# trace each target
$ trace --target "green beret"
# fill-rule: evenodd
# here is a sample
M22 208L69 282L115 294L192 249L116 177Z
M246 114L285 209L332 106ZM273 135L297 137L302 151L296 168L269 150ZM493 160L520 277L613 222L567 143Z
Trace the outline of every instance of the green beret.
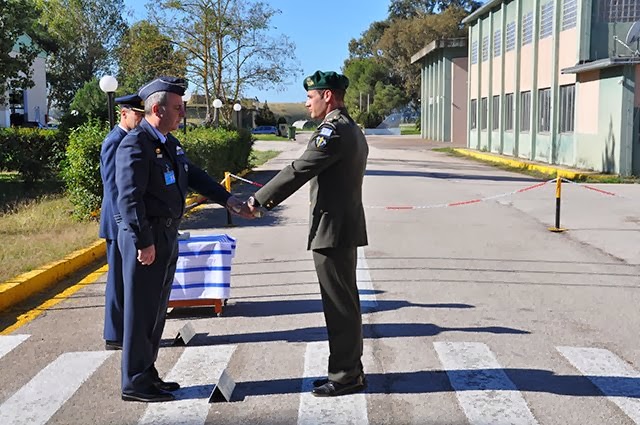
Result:
M349 82L348 78L345 76L332 71L325 72L321 71L316 71L315 73L305 78L303 85L304 85L305 90L321 90L328 89L345 90L348 88Z

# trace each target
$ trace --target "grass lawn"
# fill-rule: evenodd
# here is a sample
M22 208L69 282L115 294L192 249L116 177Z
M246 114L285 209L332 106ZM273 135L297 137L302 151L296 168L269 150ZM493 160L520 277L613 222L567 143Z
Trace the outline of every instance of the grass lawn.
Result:
M276 157L281 152L272 150L262 151L253 150L251 154L250 161L251 167L256 167L261 165L265 163L269 160Z
M401 133L401 135L420 135L420 133L421 133L419 129L415 128L415 126L411 126L413 127L400 127Z
M502 170L515 172L543 180L548 180L555 177L555 175L551 175L533 170L518 167L514 167L504 164L496 163L475 158L464 155L457 152L452 148L437 148L433 151L443 152L453 156L461 157L476 161ZM581 179L580 182L585 183L640 183L640 178L635 176L630 176L626 177L617 175L611 175L599 174L589 175L587 174L584 179Z
M9 212L14 209L19 207L23 203L43 196L60 194L63 190L63 182L53 180L33 183L25 183L17 172L0 172L0 214Z
M252 136L257 140L268 141L278 141L287 142L290 140L285 137L282 137L271 134L257 134Z
M66 197L43 197L36 201L24 202L14 208L11 213L0 215L0 265L0 283L17 275L34 269L50 262L59 260L74 251L85 247L98 239L98 222L76 222L71 217L72 205Z

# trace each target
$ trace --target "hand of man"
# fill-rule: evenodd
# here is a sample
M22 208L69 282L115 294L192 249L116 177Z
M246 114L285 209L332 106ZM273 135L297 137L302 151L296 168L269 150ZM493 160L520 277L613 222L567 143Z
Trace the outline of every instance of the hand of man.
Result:
M246 205L248 210L253 216L254 217L262 217L264 214L264 208L261 207L252 195L251 197L249 197L245 204Z
M226 206L228 210L237 215L243 218L250 219L255 218L254 214L252 214L245 203L244 203L238 198L232 195L228 200Z
M143 265L151 265L155 260L156 251L155 250L155 245L151 245L147 247L138 250L138 254L137 258L139 262Z

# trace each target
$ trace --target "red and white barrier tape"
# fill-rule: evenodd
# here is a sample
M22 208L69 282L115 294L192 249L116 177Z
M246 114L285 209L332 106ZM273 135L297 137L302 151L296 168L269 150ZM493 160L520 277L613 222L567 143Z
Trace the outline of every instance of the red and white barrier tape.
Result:
M245 182L252 185L259 187L263 187L264 185L244 178L233 174L229 174L229 176L241 181Z
M562 177L562 181L577 185L586 189L590 190L609 196L619 197L624 198L623 196L615 194L615 193L596 188L596 187L591 186L584 184L575 182L571 180Z
M549 183L557 181L555 179L542 182L523 188L513 191L487 197L463 201L439 204L422 206L367 206L366 208L376 209L397 210L429 209L436 208L450 207L468 205L490 200L496 199L516 194L525 192L539 188Z

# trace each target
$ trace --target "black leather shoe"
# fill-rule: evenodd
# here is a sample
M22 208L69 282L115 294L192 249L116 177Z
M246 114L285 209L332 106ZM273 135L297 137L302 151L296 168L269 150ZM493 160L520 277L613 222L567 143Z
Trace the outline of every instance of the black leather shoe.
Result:
M157 389L165 391L175 391L179 389L180 388L180 384L176 382L166 382L159 379L158 381L154 382L154 385Z
M312 390L312 395L319 397L331 397L349 394L361 391L366 387L366 381L364 375L361 375L354 380L348 383L344 384L328 380L323 385L317 386Z
M321 379L318 379L313 381L313 387L319 387L328 383L329 381L329 379L325 378Z
M134 392L122 393L122 400L127 401L134 401L151 403L152 402L164 402L176 400L173 394L157 389L156 391L143 393L141 392Z
M122 350L122 342L118 341L115 341L105 340L105 349L108 350Z

